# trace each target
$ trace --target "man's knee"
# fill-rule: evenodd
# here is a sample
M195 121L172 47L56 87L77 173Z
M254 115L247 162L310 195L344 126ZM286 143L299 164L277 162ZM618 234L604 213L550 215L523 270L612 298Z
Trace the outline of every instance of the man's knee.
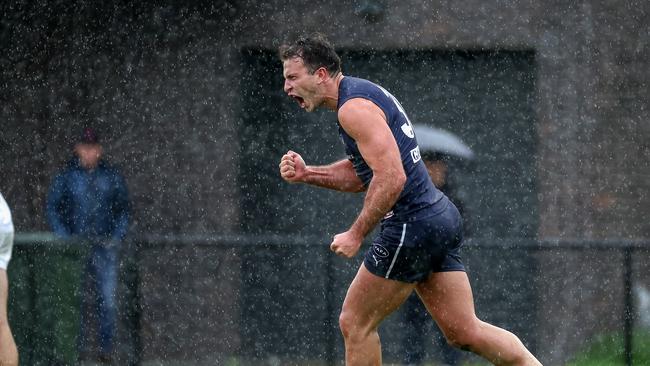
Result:
M345 340L352 341L361 339L369 334L368 327L358 321L359 317L352 313L353 312L343 310L339 316L339 326L343 336Z
M352 314L350 314L350 312L343 310L339 315L339 327L341 331L344 338L348 338L352 333L354 330L355 326L353 320Z
M446 339L449 346L466 351L471 351L472 349L472 345L473 341L468 338L461 338L451 337Z
M449 331L445 334L446 342L451 346L462 350L469 351L476 348L476 346L480 341L480 326L471 326L469 327L460 327L456 329Z

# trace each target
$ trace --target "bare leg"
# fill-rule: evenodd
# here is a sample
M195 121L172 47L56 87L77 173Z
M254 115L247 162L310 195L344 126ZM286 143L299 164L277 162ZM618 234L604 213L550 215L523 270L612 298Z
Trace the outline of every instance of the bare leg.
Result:
M382 278L371 273L362 264L348 290L339 319L340 326L345 340L346 356L346 366L381 366L381 347L377 329L382 320L398 308L413 290L415 284L409 284Z
M8 283L7 274L4 269L0 269L0 366L18 366L18 352L8 323L7 310L8 288Z
M518 337L512 333L479 320L476 316L471 288L466 273L461 271L432 273L427 280L417 285L416 290L418 294L446 337L449 343L456 347L474 352L496 365L542 365L539 361L528 351Z

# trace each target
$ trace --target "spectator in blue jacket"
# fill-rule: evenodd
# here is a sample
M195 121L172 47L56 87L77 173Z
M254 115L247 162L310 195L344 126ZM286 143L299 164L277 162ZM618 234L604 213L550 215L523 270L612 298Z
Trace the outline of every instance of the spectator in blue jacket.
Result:
M110 362L112 357L117 311L116 290L118 279L118 257L121 244L127 233L129 222L129 204L127 188L123 176L115 169L102 160L102 150L97 133L92 128L86 128L74 148L75 156L68 163L65 169L53 179L47 199L46 210L48 221L55 234L64 239L75 238L88 242L90 246L82 289L86 290L88 285L92 285L96 298L97 318L100 352L97 358L103 362ZM86 296L82 295L81 324L79 343L79 351L82 358L86 358L89 331L86 310Z

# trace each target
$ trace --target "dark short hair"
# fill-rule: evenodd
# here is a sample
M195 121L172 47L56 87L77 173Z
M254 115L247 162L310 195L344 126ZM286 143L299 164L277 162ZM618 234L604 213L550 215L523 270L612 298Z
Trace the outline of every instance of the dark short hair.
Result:
M290 44L286 44L279 47L279 56L280 60L284 61L291 58L298 57L302 59L310 74L323 67L328 71L330 75L335 75L341 72L341 62L339 57L332 46L323 34L315 33L308 36L302 36Z

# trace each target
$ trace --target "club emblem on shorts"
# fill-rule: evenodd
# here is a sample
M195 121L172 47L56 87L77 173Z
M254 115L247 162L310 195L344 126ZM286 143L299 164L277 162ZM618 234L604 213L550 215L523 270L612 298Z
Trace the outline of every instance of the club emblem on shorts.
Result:
M376 243L372 245L372 257L375 261L375 265L378 265L381 260L388 257L389 253L387 249L381 245Z
M389 253L387 249L381 245L379 244L373 244L372 251L373 249L373 254L380 258L387 258L389 255Z

